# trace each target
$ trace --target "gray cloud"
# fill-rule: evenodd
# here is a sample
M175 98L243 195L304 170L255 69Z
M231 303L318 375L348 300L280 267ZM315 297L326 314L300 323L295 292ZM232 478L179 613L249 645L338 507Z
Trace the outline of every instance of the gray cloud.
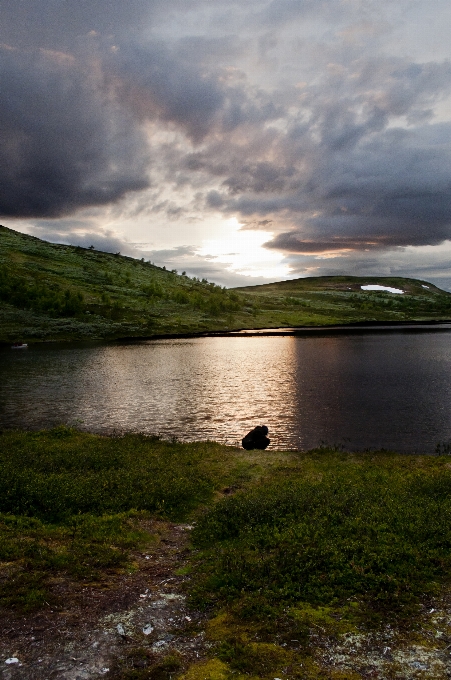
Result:
M96 249L104 252L115 253L119 252L125 255L137 258L142 257L142 252L135 244L131 243L112 231L98 226L91 220L65 218L56 221L52 220L39 220L35 221L32 227L32 235L51 242L84 247L88 248L92 245Z
M327 253L373 252L375 261L382 263L383 254L411 246L436 245L451 237L451 124L447 107L451 93L451 62L418 59L393 42L392 36L423 11L418 3L359 0L349 3L332 0L220 0L216 4L203 0L78 0L0 0L0 89L0 153L2 157L0 215L14 217L53 217L75 214L81 207L113 204L147 187L152 174L152 194L141 194L148 214L158 214L164 224L201 219L208 213L239 217L248 229L269 229L274 237L265 246L302 258ZM446 7L442 0L434 0L422 18L433 19L431 12ZM347 254L343 264L352 266Z
M146 251L150 258L156 261L165 263L169 262L178 261L180 257L189 256L195 256L195 248L192 246L179 246L174 248L154 250Z
M26 53L0 47L0 90L2 94L2 104L0 108L0 153L2 160L0 206L0 215L19 217L57 216L70 213L82 206L106 204L117 200L127 192L140 190L148 186L147 171L148 157L145 139L133 120L109 92L102 78L90 70L89 66L67 55L39 50Z
M102 36L88 35L70 52L38 48L24 50L6 44L0 47L0 85L3 105L0 110L0 151L3 161L0 215L18 217L60 216L69 214L84 206L109 204L121 198L128 192L141 190L148 187L149 149L143 126L148 121L172 125L181 130L196 144L215 128L232 129L251 116L256 120L270 115L271 103L252 102L239 88L221 83L218 74L205 72L202 66L204 50L194 59L186 60L187 54L196 52L196 46L182 39L176 49L155 38L144 45L132 44L123 39L123 45L114 46ZM89 17L74 10L72 30L76 31L91 26ZM58 28L69 8L63 1L51 25ZM142 7L142 2L130 7L130 14ZM40 2L42 11L53 3ZM115 4L112 17L120 12Z
M379 59L368 63L360 62L338 70L323 83L303 92L300 105L292 119L287 115L285 129L269 126L253 126L246 145L233 145L233 139L217 140L201 152L188 156L186 161L191 169L222 178L222 190L210 190L206 195L207 207L241 215L248 225L272 219L271 229L277 234L266 246L297 252L319 252L349 248L365 249L440 243L451 235L451 182L451 124L431 121L431 107L451 93L451 63L414 64L397 59Z
M128 36L131 30L135 33L140 26L144 25L166 7L166 11L180 3L175 0L128 0L124 2L120 0L51 0L0 0L0 41L28 50L31 46L62 50L71 49L76 45L79 39L91 32L115 38Z
M383 248L396 246L438 244L451 236L451 184L449 180L451 169L451 124L437 124L413 130L388 130L371 135L352 152L326 155L297 191L285 193L284 202L279 195L271 205L266 196L263 204L272 211L289 210L293 228L278 234L267 246L298 252L316 252L346 248ZM243 210L258 212L258 199L244 201Z
M186 131L194 141L200 141L209 130L215 113L223 106L224 95L213 78L203 75L196 67L178 60L163 43L158 43L145 48L135 47L121 50L112 56L110 63L114 73L120 75L121 81L118 86L121 100L126 103L139 119L154 118L174 123Z

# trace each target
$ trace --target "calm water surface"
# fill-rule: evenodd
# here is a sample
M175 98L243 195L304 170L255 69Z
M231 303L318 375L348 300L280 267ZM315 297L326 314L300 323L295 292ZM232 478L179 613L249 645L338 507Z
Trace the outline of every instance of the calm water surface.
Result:
M27 350L1 350L0 355L0 426L45 427L66 422L93 431L131 430L177 437L183 440L211 439L234 444L255 424L268 424L273 446L300 449L311 448L323 442L361 449L382 447L411 452L433 452L437 442L451 440L451 332L421 333L417 332L367 333L316 336L242 337L213 337L80 346L31 347Z

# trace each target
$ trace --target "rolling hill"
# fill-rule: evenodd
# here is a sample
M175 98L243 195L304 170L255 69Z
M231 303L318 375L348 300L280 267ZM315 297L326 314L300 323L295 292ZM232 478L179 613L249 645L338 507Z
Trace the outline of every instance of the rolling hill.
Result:
M316 326L377 321L393 322L446 320L451 318L451 295L427 282L396 277L331 277L305 278L257 286L226 289L211 283L161 268L145 261L85 248L50 243L0 226L0 342L103 339L186 334L243 329L295 326ZM403 294L362 290L361 285L374 284L401 289Z

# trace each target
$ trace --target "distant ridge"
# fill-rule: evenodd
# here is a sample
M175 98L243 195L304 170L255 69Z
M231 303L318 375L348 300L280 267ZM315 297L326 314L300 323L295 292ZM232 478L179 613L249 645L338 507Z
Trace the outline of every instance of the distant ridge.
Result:
M438 321L451 319L451 295L428 282L402 277L358 277L348 276L303 278L267 284L228 289L156 266L151 263L118 254L107 253L90 248L55 244L0 226L0 343L152 337L167 335L181 335L247 329L334 325L375 321L391 323L411 321ZM403 294L362 290L362 285L370 284L401 289Z

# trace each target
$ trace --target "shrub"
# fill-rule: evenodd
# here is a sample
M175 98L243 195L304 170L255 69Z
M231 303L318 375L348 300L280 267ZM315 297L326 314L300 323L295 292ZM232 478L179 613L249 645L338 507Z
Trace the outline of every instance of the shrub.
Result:
M214 482L200 467L200 453L192 446L180 444L176 446L140 435L129 435L111 438L82 434L67 428L57 428L53 430L34 433L7 432L3 434L0 455L0 512L37 517L44 521L61 521L66 517L79 513L96 514L126 512L132 509L144 510L171 518L183 517L198 504L208 499L213 492Z
M193 535L194 543L205 551L198 565L193 597L198 603L235 601L246 595L248 611L255 599L255 609L281 607L299 602L323 605L345 601L353 596L366 602L373 611L409 612L422 595L447 576L451 565L451 474L447 471L406 471L402 466L389 468L368 464L334 470L315 479L306 479L296 474L289 480L283 476L221 501L201 519Z

